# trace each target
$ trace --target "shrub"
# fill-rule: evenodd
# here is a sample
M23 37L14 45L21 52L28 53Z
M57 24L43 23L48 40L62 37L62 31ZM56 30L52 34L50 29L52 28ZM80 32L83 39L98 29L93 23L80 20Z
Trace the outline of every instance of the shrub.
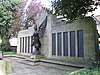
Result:
M82 69L77 71L71 72L67 72L62 75L100 75L100 68L96 67L98 68L95 68L91 70L90 70L87 68Z
M10 48L10 44L5 41L6 42L2 42L0 45L0 51L10 51L11 49Z

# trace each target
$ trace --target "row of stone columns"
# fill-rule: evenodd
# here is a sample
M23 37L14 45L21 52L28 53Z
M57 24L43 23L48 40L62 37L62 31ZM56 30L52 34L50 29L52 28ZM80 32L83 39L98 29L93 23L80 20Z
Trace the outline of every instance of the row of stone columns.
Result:
M32 36L29 36L25 37L20 37L20 53L32 53L32 45L31 47L32 40Z
M79 31L75 30L74 33L75 31L75 56L73 57L78 57L78 37L77 34L78 36L77 32ZM71 57L71 41L69 40L71 40L70 36L70 32L68 30L67 34L68 32L68 57ZM62 54L61 56L64 56L64 39L63 41L64 36L64 32L61 32L61 38L62 42L61 40L62 50L61 48L62 52L61 50ZM55 33L56 37L56 56L60 56L58 54L58 49L57 44L58 44L57 40L58 36L57 38L58 33ZM84 51L83 52L83 57L84 55ZM84 40L85 39L81 40L84 41ZM83 31L82 29L81 31ZM84 48L82 49L84 50ZM83 34L82 33L82 35L83 35ZM84 45L83 44L83 46L84 46Z

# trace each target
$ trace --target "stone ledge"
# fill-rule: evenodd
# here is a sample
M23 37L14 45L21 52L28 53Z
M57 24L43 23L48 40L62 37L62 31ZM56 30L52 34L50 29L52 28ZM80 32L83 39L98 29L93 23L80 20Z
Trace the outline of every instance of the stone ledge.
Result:
M55 64L64 65L74 67L78 68L82 68L86 66L87 65L81 64L70 63L68 62L60 61L48 59L43 58L45 59L42 59L39 61L43 62Z
M31 59L33 59L34 63L36 61L40 61L40 59L41 59L45 56L41 55L33 55Z

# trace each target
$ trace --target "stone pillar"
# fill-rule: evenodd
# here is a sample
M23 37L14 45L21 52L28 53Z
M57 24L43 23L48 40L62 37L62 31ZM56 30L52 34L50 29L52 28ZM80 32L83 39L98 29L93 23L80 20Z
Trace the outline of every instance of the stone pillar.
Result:
M70 59L70 32L68 32L68 56Z
M12 65L11 61L6 60L8 61L4 60L0 60L0 75L7 75L12 72Z
M24 52L22 53L25 53L25 41L26 43L25 38L24 36L24 45L23 43L24 47Z
M45 56L41 54L39 55L33 55L30 57L34 60L32 61L40 61L40 59L41 59Z
M57 32L56 34L56 56L58 56L58 52L57 43Z
M32 41L31 42L32 38L32 37L30 35L30 54L32 51L32 45L31 47Z
M18 34L17 46L17 54L20 54L20 38Z
M63 32L61 33L62 35L62 58L64 56L64 52L63 43L64 39L63 41Z
M29 44L28 46L29 39L28 41L28 35L27 37L27 47L26 51L28 54L28 48Z
M21 38L20 42L21 40L21 54L23 50L23 39L24 38L20 37Z
M76 54L75 52L76 58L78 58L78 42L77 33L77 29L75 32L75 42L76 52L75 50Z

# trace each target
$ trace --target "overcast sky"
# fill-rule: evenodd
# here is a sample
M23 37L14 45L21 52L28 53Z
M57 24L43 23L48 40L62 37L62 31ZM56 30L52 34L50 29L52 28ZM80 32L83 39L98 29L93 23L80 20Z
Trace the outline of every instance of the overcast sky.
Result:
M41 3L42 5L48 8L50 8L51 4L51 1L54 1L52 0L41 0ZM39 1L40 1L40 0L39 0Z
M93 12L94 16L100 15L100 7L97 7L99 8L94 11ZM88 15L91 15L93 13L89 12Z

